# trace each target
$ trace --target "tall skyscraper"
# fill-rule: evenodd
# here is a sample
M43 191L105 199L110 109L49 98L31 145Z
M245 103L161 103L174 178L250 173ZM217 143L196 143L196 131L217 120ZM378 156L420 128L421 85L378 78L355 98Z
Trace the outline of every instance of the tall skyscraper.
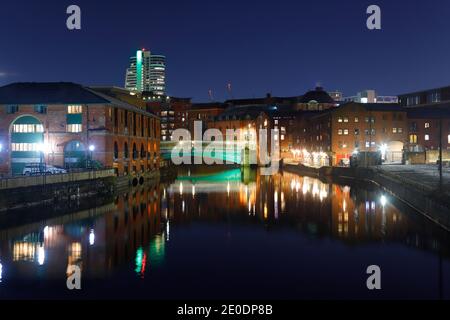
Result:
M135 56L130 57L130 65L126 72L125 88L130 91L145 92L149 92L156 96L161 96L165 95L166 86L165 85L165 56L161 55L152 55L150 51L143 49L137 51Z

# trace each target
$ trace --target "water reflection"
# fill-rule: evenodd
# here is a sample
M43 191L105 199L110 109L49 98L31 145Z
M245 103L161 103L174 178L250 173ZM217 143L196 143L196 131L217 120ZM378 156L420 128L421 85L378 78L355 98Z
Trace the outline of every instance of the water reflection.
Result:
M0 230L0 285L14 287L16 279L63 279L71 266L79 266L84 279L122 278L132 274L138 280L155 281L152 274L159 274L159 279L167 279L160 275L159 270L181 270L189 259L174 267L168 260L172 251L193 239L177 239L177 233L192 223L212 225L242 225L270 231L282 232L286 230L297 232L312 239L330 239L346 245L363 246L368 243L377 244L396 243L404 247L425 250L441 257L447 257L449 245L448 234L396 202L393 198L379 190L364 186L335 184L284 172L273 176L261 176L254 170L234 170L218 171L208 169L181 172L176 180L171 183L157 183L120 192L111 203L45 220L12 226ZM292 243L282 242L279 250L288 250ZM202 236L202 228L198 228L198 237ZM212 261L218 257L211 256Z

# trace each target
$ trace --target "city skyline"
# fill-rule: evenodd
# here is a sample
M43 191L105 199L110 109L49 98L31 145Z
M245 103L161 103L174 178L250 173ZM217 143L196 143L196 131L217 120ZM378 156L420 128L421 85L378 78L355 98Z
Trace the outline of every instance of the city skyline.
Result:
M165 318L289 318L288 314L303 315L302 301L450 300L450 41L445 41L445 31L450 29L450 0L383 0L262 1L250 0L205 1L15 0L2 3L0 13L0 135L0 300L137 300Z
M179 4L172 2L153 4L133 0L129 5L93 3L78 1L82 14L82 30L69 32L65 26L67 1L56 4L47 2L37 4L25 1L17 3L7 3L1 14L0 33L5 41L1 45L0 84L29 81L71 81L88 85L110 85L123 86L123 71L127 66L127 59L136 47L150 48L167 56L167 94L173 96L192 97L194 101L209 101L209 89L217 101L230 99L226 84L231 83L234 97L260 97L270 92L275 96L292 96L313 88L318 81L329 91L340 90L346 95L373 88L383 95L394 95L448 85L450 81L446 71L449 66L445 58L450 49L450 43L440 40L441 32L450 26L442 13L450 10L450 4L440 1L430 4L417 1L392 3L379 1L382 12L382 30L370 31L365 27L367 2L351 1L343 6L326 0L323 4L283 2L273 5L249 2L239 4L233 1L220 4L203 3ZM25 59L25 52L32 50L34 59ZM428 50L428 43L433 44L433 50ZM55 55L66 58L56 61ZM143 10L131 10L138 5ZM86 70L94 71L87 76ZM29 43L34 40L31 50ZM112 24L112 20L122 22Z

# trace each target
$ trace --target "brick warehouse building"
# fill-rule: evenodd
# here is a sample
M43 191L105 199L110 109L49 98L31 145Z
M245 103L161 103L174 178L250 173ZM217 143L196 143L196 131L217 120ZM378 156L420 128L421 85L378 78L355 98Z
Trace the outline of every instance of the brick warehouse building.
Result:
M159 168L160 123L158 117L134 105L74 83L14 83L0 88L0 173L4 175L15 175L22 174L25 165L31 163L41 163L69 168L86 168L87 159L100 162L103 166L115 169L118 175L151 173Z
M407 115L406 110L397 104L364 104L351 102L336 108L316 113L305 114L300 125L300 130L302 137L297 147L304 152L305 157L319 165L337 165L341 160L350 158L354 151L377 151L384 148L386 162L398 162L402 160L402 154L407 142Z

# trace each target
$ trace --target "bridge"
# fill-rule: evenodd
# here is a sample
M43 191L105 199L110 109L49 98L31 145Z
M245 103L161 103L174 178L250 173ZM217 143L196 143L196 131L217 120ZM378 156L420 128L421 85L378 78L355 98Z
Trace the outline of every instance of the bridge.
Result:
M249 159L250 151L248 147L244 148L241 142L209 142L199 141L198 144L201 144L202 148L198 150L200 148L193 148L197 141L188 141L184 142L161 142L161 157L166 160L172 160L172 150L176 147L179 151L179 157L189 156L193 165L195 163L193 159L201 159L203 163L211 163L238 164L249 163ZM189 150L187 154L186 150Z

